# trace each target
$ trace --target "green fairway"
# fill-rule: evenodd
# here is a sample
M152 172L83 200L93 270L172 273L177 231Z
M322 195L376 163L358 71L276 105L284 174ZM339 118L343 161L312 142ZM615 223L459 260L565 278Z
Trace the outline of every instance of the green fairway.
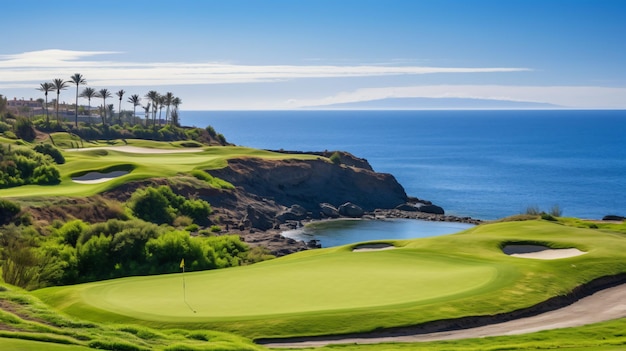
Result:
M0 337L0 349L4 351L37 351L41 350L54 351L81 351L90 350L90 348L76 345L67 345L57 344L46 342L34 341L18 339L12 339L4 338Z
M236 332L251 337L285 336L355 332L472 315L501 313L530 306L554 296L566 293L575 287L598 277L626 272L626 263L621 258L626 246L624 235L569 227L542 221L500 223L480 226L459 234L433 238L395 242L397 248L393 250L365 252L351 252L352 246L310 251L251 266L223 270L185 274L186 302L183 297L183 274L129 278L73 286L44 289L34 293L43 300L70 314L97 321L135 322L166 327L204 327ZM512 257L502 254L501 247L511 242L539 243L556 248L573 246L588 253L581 256L547 261Z
M198 169L215 169L225 167L228 159L246 157L259 157L269 159L283 159L287 158L308 159L320 158L313 155L291 155L244 147L220 147L186 148L178 147L169 143L149 141L128 141L128 145L122 145L104 149L101 144L96 147L64 152L66 163L58 166L61 173L61 183L53 186L29 185L4 189L0 189L0 197L59 196L90 196L116 187L130 181L153 178L168 177ZM80 184L73 181L72 177L83 175L90 172L108 173L115 170L124 170L130 173L102 183L92 184Z
M497 269L484 263L433 254L420 255L409 249L378 254L366 253L345 253L307 257L297 261L289 261L284 264L260 264L250 267L184 274L187 301L197 313L193 313L185 303L182 286L183 274L124 279L80 286L80 295L85 303L97 308L144 319L161 321L205 318L218 319L248 316L266 316L350 309L375 308L390 305L422 302L435 299L446 299L466 293L495 281L498 273Z

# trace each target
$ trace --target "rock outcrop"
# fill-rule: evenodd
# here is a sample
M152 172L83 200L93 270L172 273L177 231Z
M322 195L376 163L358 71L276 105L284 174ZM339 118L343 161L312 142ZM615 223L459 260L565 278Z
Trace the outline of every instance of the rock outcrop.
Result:
M290 208L297 205L311 213L312 218L321 218L323 214L328 212L328 207L323 211L320 204L325 203L336 208L348 202L352 203L365 211L372 211L379 208L390 209L407 202L409 198L403 188L391 174L373 172L370 167L362 168L354 166L338 165L321 158L310 160L272 160L252 158L230 160L226 168L208 171L214 176L226 180L242 191L253 194L266 200ZM291 216L290 211L285 211L284 217Z

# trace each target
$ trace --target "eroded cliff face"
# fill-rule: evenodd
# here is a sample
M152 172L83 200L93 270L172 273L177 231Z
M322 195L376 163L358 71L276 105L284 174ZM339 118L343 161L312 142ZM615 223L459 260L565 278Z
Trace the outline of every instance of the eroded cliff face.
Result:
M393 208L407 202L408 198L403 188L391 174L377 173L369 169L352 166L332 164L325 159L309 160L272 160L248 158L229 161L228 167L209 172L214 176L224 179L244 191L261 197L287 207L298 205L310 212L313 218L319 218L321 211L320 204L325 203L338 207L347 202L355 204L367 212L379 208Z

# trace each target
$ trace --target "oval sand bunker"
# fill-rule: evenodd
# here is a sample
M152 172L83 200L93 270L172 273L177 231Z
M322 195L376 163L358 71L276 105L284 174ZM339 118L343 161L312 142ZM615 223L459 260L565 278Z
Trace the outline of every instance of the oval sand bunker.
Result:
M539 245L507 245L501 250L506 254L511 256L525 258L542 259L547 260L574 257L587 253L574 248L564 249L552 249L548 247Z
M130 173L127 171L112 171L114 172L106 173L94 172L90 172L84 175L77 177L73 177L72 180L77 183L84 184L95 184L105 182Z
M395 246L394 246L390 244L383 243L379 243L377 244L365 244L356 246L352 251L354 252L373 251L395 249Z

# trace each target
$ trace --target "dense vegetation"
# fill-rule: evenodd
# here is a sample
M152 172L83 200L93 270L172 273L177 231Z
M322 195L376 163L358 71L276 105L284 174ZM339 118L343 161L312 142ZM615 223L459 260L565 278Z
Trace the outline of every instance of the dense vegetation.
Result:
M55 160L63 162L60 153L52 147L36 147L33 149L21 146L5 146L0 143L0 188L6 188L29 184L36 184L43 185L58 184L60 181L60 173L58 169L55 165ZM50 156L55 154L59 156Z
M179 271L179 261L184 258L189 271L232 267L270 257L261 250L251 250L235 235L215 236L210 229L200 231L199 235L191 236L189 231L197 231L201 225L207 225L211 208L208 202L200 199L188 199L174 193L169 186L138 188L126 204L133 219L111 219L105 222L89 224L79 220L66 222L56 221L50 226L43 228L28 225L28 220L16 218L20 206L6 200L0 201L0 213L6 222L15 221L3 229L0 238L2 242L2 275L6 282L29 289L45 286L69 284L126 276L168 273ZM180 229L167 225L173 224L186 226Z

